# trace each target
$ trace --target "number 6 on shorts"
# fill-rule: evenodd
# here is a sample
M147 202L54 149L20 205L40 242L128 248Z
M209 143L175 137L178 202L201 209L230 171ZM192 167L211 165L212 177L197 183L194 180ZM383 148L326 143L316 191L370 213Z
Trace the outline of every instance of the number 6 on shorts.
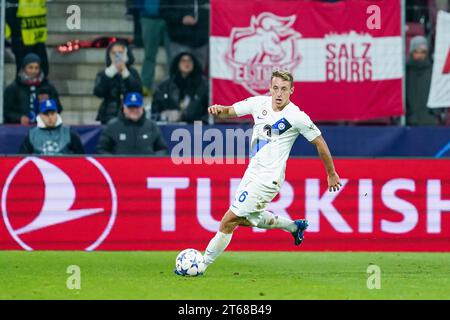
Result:
M239 197L238 200L239 202L243 202L245 201L248 194L248 192L247 191L243 191Z

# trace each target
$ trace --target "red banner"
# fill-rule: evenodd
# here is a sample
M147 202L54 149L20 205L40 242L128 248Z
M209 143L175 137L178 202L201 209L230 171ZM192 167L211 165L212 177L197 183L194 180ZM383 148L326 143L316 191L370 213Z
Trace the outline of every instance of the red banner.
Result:
M329 3L314 1L283 1L271 0L263 1L253 0L245 1L211 0L211 27L210 50L213 103L229 105L254 95L268 94L271 72L275 69L287 70L293 73L295 81L295 90L291 100L315 120L360 120L401 115L403 111L402 90L403 62L400 1L382 0L371 3L359 0L351 0Z
M203 250L217 229L220 219L229 206L246 165L214 164L175 164L168 158L29 158L1 158L0 172L1 200L0 249L53 250L179 250L190 247ZM291 235L281 230L265 230L241 227L234 234L229 250L293 250L312 251L327 250L348 251L450 251L450 160L335 160L344 187L337 193L327 192L323 164L317 159L289 159L287 168L286 180L279 194L269 206L269 210L292 219L307 218L310 224L301 248L294 247Z

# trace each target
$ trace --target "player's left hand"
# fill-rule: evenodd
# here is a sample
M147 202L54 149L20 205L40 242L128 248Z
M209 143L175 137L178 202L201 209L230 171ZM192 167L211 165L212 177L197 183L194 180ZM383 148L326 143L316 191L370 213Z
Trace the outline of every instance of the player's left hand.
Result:
M333 174L328 175L327 179L328 185L328 189L330 192L334 192L339 190L342 185L340 181L340 179L337 173L333 173Z
M219 105L215 104L217 105L213 105L208 108L208 112L213 115L216 116L220 115L221 114L223 110L223 106Z

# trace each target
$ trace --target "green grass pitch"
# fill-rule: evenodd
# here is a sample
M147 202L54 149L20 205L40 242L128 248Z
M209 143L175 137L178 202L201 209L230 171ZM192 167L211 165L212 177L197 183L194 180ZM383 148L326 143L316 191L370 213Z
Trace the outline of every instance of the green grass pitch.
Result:
M450 253L395 253L317 252L226 252L212 265L202 277L191 278L176 276L173 272L177 252L31 252L1 251L0 256L0 299L202 299L296 299L450 299ZM367 269L373 263L381 268L381 289L367 289L368 274ZM69 290L66 285L69 276L67 269L71 264L81 267L80 289Z

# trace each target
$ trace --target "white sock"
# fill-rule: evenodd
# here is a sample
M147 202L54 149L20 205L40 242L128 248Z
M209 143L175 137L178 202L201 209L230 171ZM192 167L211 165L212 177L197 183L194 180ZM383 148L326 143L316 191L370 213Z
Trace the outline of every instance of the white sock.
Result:
M278 216L268 211L264 211L262 214L262 218L260 221L257 226L258 228L267 229L282 229L291 233L296 231L297 230L297 226L294 222L293 220Z
M215 236L211 239L206 249L204 256L205 265L207 266L214 262L217 257L221 254L222 254L230 242L232 237L232 233L230 234L226 234L219 231L218 231Z

